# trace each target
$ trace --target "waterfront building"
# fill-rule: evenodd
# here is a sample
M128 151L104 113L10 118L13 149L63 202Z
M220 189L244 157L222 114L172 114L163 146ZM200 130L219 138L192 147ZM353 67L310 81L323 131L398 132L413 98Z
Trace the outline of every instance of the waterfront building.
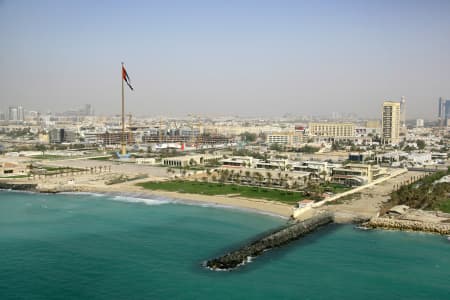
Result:
M324 161L304 161L299 163L293 164L292 169L295 171L300 171L304 172L313 173L318 176L320 176L320 174L330 175L332 172L334 168L340 167L342 166L341 164L337 164L331 163Z
M222 159L222 155L203 154L201 155L191 155L175 157L171 157L163 159L163 164L164 166L173 167L184 167L196 165L202 165L215 161Z
M220 162L221 162L223 166L232 167L249 167L253 166L253 162L254 158L250 156L233 156L231 157L222 159Z
M382 119L382 136L381 134L382 143L385 144L397 145L399 143L400 139L400 102L388 101L383 102Z
M339 183L351 186L359 186L364 184L369 183L378 178L387 174L386 169L382 168L378 166L373 166L369 164L348 164L342 167L333 169L332 182Z
M317 122L309 123L309 135L316 137L319 139L331 140L348 139L355 139L355 127L354 123L339 123Z
M28 174L28 170L26 166L27 165L17 163L15 162L4 161L0 161L0 174L3 176L11 176L24 175Z

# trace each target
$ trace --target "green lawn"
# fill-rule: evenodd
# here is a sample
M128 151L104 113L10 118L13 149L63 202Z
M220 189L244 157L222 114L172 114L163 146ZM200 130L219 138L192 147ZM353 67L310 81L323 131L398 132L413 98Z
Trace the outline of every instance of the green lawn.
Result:
M335 183L330 183L322 185L325 191L329 191L335 194L341 193L347 191L351 189L350 187L341 184Z
M87 158L90 160L106 161L109 161L112 157L110 154L109 156L105 156L97 157Z
M42 155L35 155L31 156L32 158L41 159L55 160L56 159L72 158L74 157L70 157L58 155L51 155L46 154Z
M450 213L450 199L447 199L447 200L440 203L439 202L438 209L441 210L443 212Z
M272 189L243 186L232 184L209 183L188 181L167 181L165 182L151 182L139 183L136 185L152 190L160 190L187 193L209 195L216 195L237 194L244 197L277 201L289 204L294 204L298 201L304 199L304 195L300 192L286 191Z

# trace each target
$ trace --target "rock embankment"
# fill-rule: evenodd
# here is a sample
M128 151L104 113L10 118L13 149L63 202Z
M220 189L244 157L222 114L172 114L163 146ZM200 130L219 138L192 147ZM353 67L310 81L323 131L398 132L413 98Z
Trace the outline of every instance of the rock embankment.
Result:
M206 266L213 270L231 270L247 262L249 258L257 256L267 250L281 246L299 238L304 235L313 231L319 227L333 222L333 215L327 212L313 217L302 222L299 222L279 230L267 236L253 242L245 246L238 250L230 252L223 256L207 261Z
M0 189L12 190L29 191L36 191L37 184L25 183L14 183L4 182L0 182Z
M392 229L408 231L421 231L425 232L438 233L444 235L450 235L450 224L446 223L438 223L426 222L407 220L395 219L379 217L376 217L371 219L367 222L362 225L369 228L375 228Z

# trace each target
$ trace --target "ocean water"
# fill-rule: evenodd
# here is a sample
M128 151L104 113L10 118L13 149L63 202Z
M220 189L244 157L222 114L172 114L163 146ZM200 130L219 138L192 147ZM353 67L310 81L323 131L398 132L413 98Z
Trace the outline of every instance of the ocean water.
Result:
M387 231L361 231L349 226L331 225L283 248L269 251L243 267L231 272L214 272L201 267L203 261L223 253L264 232L282 225L285 220L271 216L224 208L188 205L160 200L137 199L128 197L85 195L48 195L0 191L0 299L251 299L450 299L450 242L444 237L428 234Z

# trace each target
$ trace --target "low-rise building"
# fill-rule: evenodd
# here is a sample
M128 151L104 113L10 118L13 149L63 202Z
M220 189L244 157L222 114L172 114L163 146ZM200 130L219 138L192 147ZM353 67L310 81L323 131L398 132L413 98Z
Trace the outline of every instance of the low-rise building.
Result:
M281 132L273 132L267 133L266 138L266 143L270 145L270 144L291 145L296 145L304 142L304 133L301 131L285 131Z
M184 167L196 165L203 165L208 163L209 162L220 160L222 157L221 155L203 154L201 155L190 155L175 157L171 157L165 158L162 160L164 166L173 167Z
M292 166L293 171L300 171L313 173L317 175L325 174L326 175L331 175L332 172L334 168L337 168L343 166L340 164L335 164L324 161L306 161L298 163L297 163Z
M3 161L4 162L0 162L0 176L2 177L15 176L22 175L26 175L28 174L28 170L26 166L26 165L18 163Z
M334 182L351 186L357 186L372 182L375 179L387 174L385 169L375 165L375 166L368 164L348 164L342 167L333 169L332 177L332 181Z
M309 135L316 138L321 139L328 140L351 139L355 139L355 125L352 123L338 123L318 122L309 123Z
M254 158L249 156L232 156L234 157L225 158L219 161L221 162L223 166L232 167L244 167L248 166L249 167L253 166L253 164Z

